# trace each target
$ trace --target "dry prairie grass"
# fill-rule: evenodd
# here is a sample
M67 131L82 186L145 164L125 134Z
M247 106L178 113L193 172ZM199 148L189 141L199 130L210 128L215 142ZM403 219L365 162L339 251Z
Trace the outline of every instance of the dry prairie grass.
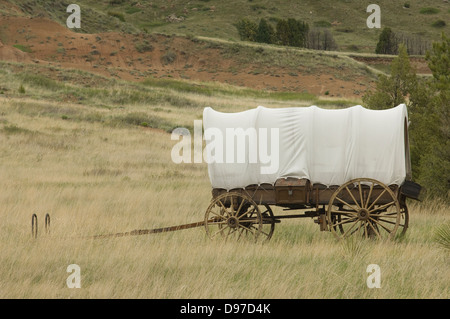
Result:
M174 142L165 131L136 126L110 126L100 122L67 120L42 114L29 114L16 106L38 103L61 108L62 103L11 98L0 100L0 220L0 298L449 298L450 276L448 251L436 243L433 238L436 228L450 220L448 207L438 203L423 205L411 204L410 228L405 238L391 242L363 241L351 244L337 242L331 234L319 230L312 220L287 220L277 226L272 240L265 244L210 241L202 228L163 234L96 240L79 238L85 236L183 224L202 220L210 199L210 185L205 164L174 164L169 157ZM381 289L369 289L366 284L368 264L378 264L381 269ZM81 270L81 289L69 289L66 284L68 264L78 264ZM196 110L169 113L172 121L182 120L189 124L202 113ZM31 239L31 216L34 212L39 216L40 235L37 240ZM46 236L42 230L45 212L51 215L51 233ZM69 109L93 112L85 106L63 104ZM229 99L229 109L239 109L238 100ZM137 111L142 105L128 106L128 111Z

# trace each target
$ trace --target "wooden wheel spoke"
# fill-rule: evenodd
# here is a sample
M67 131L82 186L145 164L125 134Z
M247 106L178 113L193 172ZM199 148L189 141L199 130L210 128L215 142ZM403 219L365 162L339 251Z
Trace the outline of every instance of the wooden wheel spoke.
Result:
M218 200L218 204L219 202L221 207L222 205L222 208L225 212L227 216L227 217L231 217L227 209L224 205L221 200Z
M380 214L376 214L379 216L389 216L396 215L399 213L396 211L392 212L386 213L382 215ZM401 217L404 218L404 214L402 213L401 212Z
M393 205L395 205L395 201L391 201L393 202L390 202L386 204L379 206L378 207L371 210L369 210L369 214L370 213L380 210L383 210Z
M364 207L364 201L362 191L361 183L362 182L358 181L358 186L360 197L361 208L362 207Z
M337 223L333 223L332 226L336 226L345 224L353 222L356 222L357 221L357 217L352 217L354 218L351 218L341 221Z
M381 193L367 209L370 211L371 209L375 204L382 196L386 191L386 189L384 189Z
M388 228L384 225L383 224L382 222L381 224L379 220L376 220L372 218L370 218L371 220L384 229L389 233L391 233L392 230ZM390 223L392 222L384 221L386 222L390 224L396 225L394 224L396 223ZM371 223L370 224L371 226Z
M236 215L232 212L234 212L234 208L233 195L231 195L230 198L230 210L231 216L232 216Z
M244 230L242 227L241 229L237 231L239 232L238 241L240 239Z
M271 238L275 228L275 221L273 213L269 205L263 205L265 209L261 214L261 222L262 224L260 228L260 232L265 235L263 236L263 240L267 241Z
M343 204L349 207L355 211L355 212L358 210L356 209L351 205L346 202L340 198L336 196L335 198Z
M388 224L396 225L396 223L391 221L386 220L379 218L375 219L371 217L370 218L371 220L375 222L381 226L382 224L381 222Z
M379 232L376 228L377 227L374 227L372 223L368 223L368 224L376 234L378 237L379 238L381 239L381 236ZM384 228L383 225L382 227Z
M365 203L364 208L368 209L367 208L369 207L367 207L369 202L370 202L371 195L373 190L374 185L372 182L371 184L368 196Z
M378 218L386 218L397 219L397 216L395 215L388 215L376 214L372 214L372 216L376 216Z
M260 234L261 233L267 236L268 238L270 235L270 234L262 230L260 230Z
M352 236L350 235L354 233L350 233L349 235L349 233L355 226L356 224L357 226L357 222L354 222L352 226L345 232L344 231L344 235L343 233L344 237L343 235L344 239L347 235L350 236Z
M363 224L361 221L359 224L360 224L358 228L354 230L349 234L347 235L350 236L354 234L354 233L359 232L359 231L361 228ZM355 224L356 224L358 223L356 220Z
M407 226L406 222L402 223L399 223L400 228L401 227L406 227L404 226L408 227Z
M355 204L358 208L359 209L361 209L361 206L360 206L351 192L348 188L348 186L345 187L345 188L351 197Z
M224 230L228 227L230 226L226 225L224 226L226 227L221 228L217 231L215 233L211 234L211 238L214 238L217 234L222 233L223 233Z
M241 218L245 216L247 217L251 217L251 216L256 209L256 208L254 205L253 208L250 212L247 212L241 215L242 216L237 216L237 219L240 220L241 220Z
M369 235L368 232L367 223L364 223L364 234L366 239L368 239Z
M218 216L219 217L224 220L226 220L226 218L222 215L211 210L210 212L214 215Z
M253 234L255 234L255 233L252 229L245 226L241 224L238 226L244 228L244 229L249 231Z
M238 209L237 208L236 215L234 216L238 217L241 210L245 201L247 200L243 199L242 199Z

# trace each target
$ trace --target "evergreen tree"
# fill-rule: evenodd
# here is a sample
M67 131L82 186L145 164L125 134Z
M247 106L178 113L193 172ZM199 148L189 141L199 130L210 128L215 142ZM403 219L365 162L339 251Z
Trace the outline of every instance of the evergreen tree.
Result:
M298 21L292 18L288 18L287 22L289 33L288 32L289 44L290 46L301 47L303 44L301 40L301 32L300 30Z
M308 34L309 30L309 25L305 22L298 21L298 25L300 32L300 39L301 47L306 47L307 43Z
M363 97L363 101L369 108L376 109L384 109L394 107L402 103L406 103L408 106L415 101L408 99L409 95L417 89L417 78L415 72L410 63L406 48L404 45L400 45L398 56L393 61L391 65L391 76L380 75L376 84L376 88L375 92L367 92Z
M380 54L397 54L398 50L398 46L394 32L388 27L385 27L380 34L378 44L377 42L375 53Z
M274 38L275 33L273 27L263 18L262 18L259 23L259 24L255 38L256 42L265 43L269 43L269 44L274 42Z
M431 196L438 196L450 203L450 39L442 33L442 42L437 42L433 43L432 49L428 51L426 57L429 67L433 74L433 79L427 83L427 86L432 92L429 105L414 108L413 116L418 120L420 131L413 135L421 149L416 150L420 154L419 167L419 182L427 187L428 191Z
M277 23L276 28L276 32L277 40L278 44L287 46L290 45L289 38L289 26L286 20L282 19L280 19Z
M255 41L258 27L259 26L255 23L246 18L244 18L239 21L236 25L237 30L241 40L246 41Z

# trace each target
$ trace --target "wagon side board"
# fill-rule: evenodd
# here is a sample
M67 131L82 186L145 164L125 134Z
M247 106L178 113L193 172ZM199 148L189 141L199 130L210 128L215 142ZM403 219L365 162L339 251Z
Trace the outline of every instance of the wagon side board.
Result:
M338 185L328 187L321 184L312 184L306 179L300 179L289 178L278 180L273 184L250 185L244 188L231 189L229 192L248 195L251 198L259 205L275 205L284 207L299 208L315 207L328 204L332 196L339 187ZM359 202L362 195L364 202L369 195L373 199L377 199L377 205L386 204L392 200L388 193L383 191L383 187L375 185L370 193L370 186L361 185L361 191L358 186L352 187L347 187L348 191L341 196L342 200L352 205L355 199ZM212 191L213 198L215 198L229 191L225 189L215 188ZM394 185L388 186L398 198L400 194L401 187Z

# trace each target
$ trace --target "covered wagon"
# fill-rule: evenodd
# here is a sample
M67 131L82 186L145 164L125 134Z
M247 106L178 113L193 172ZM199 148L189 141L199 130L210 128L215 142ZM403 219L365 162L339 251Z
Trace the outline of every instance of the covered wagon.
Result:
M404 234L408 226L408 210L406 204L406 197L418 199L420 186L412 181L409 151L407 107L403 104L387 110L370 110L358 105L343 109L324 109L314 106L307 107L271 108L262 107L235 113L222 113L206 107L203 113L203 120L209 176L212 187L212 200L206 211L204 224L211 239L217 236L242 238L247 237L266 240L271 238L276 224L283 218L313 217L322 231L330 231L338 238L357 236L368 238L392 238L397 234ZM275 217L271 205L283 207L287 213Z

